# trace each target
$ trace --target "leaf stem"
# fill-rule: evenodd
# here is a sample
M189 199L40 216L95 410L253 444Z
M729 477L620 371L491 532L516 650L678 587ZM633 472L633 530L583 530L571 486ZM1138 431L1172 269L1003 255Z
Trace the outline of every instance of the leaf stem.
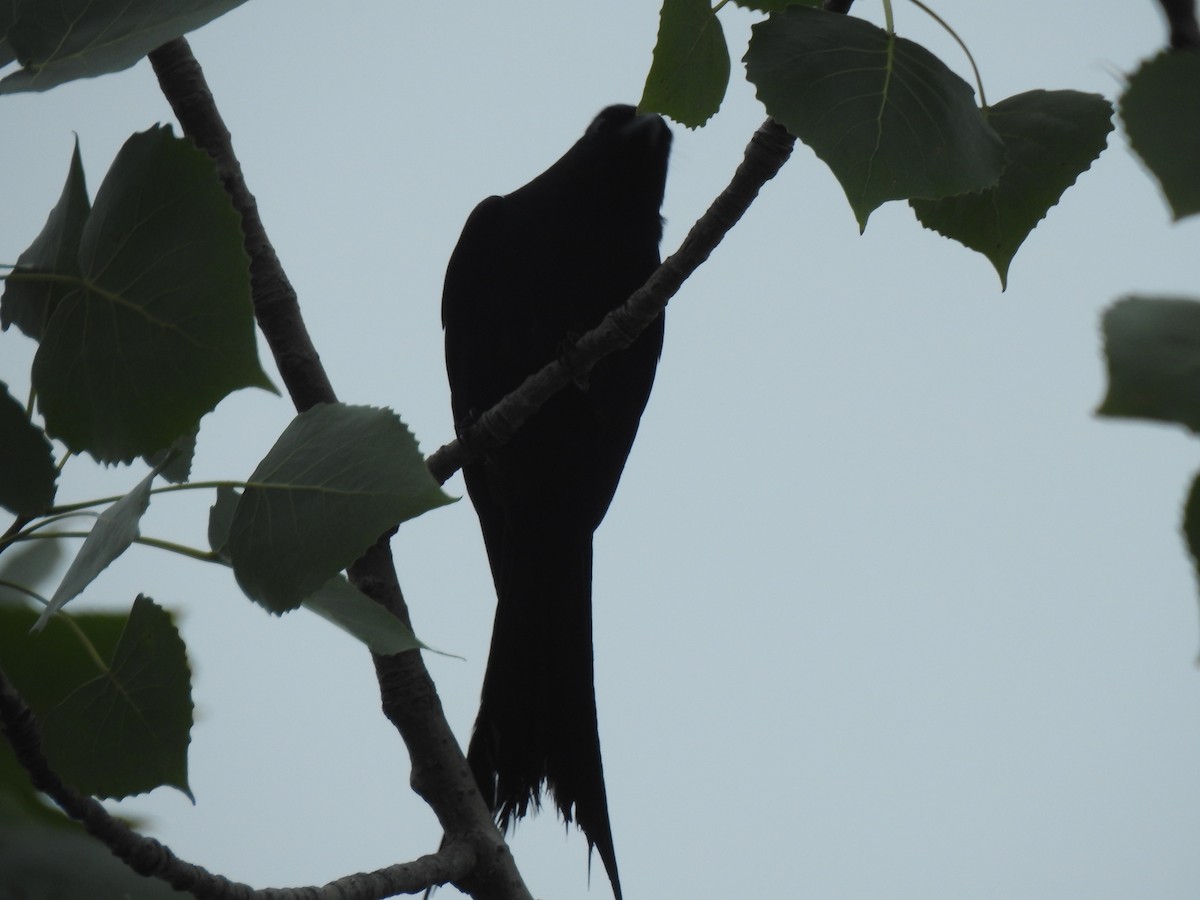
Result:
M72 617L60 610L55 614L55 618L63 622L76 636L88 654L96 664L102 673L106 675L110 673L110 669L85 633ZM48 605L48 601L43 601Z
M885 17L885 26L886 30L889 35L894 35L895 31L894 27L893 8L892 10L891 0L882 0Z
M24 530L24 525L28 523L29 519L18 528L12 529L7 533L0 535L0 550L13 543L27 539L32 536L33 532L70 517L83 516L98 517L98 513L88 512L77 512L48 517Z
M154 538L138 536L134 542L172 552L204 562L220 562L219 557L215 552L201 550L184 545Z
M21 584L5 579L0 579L0 587L8 589L26 595L35 600L43 605L48 605L49 601L35 591Z
M928 6L920 0L909 0L916 6L937 22L958 44L966 56L973 71L976 82L978 88L981 108L986 110L988 106L981 76L974 58L966 44L952 27L941 17ZM889 0L884 0L885 5Z
M167 485L151 489L150 494L158 494L197 489L208 489L225 487L242 488L249 486L247 482L235 481L207 481L205 482L190 482ZM115 495L54 507L48 513L55 515L67 513L115 502L126 495Z
M220 558L215 552L200 550L189 546L150 537L138 536L132 542L165 550L205 562L219 562ZM35 534L28 532L15 536L12 541L36 540L66 538L80 538L85 539L90 536L91 532L64 531Z

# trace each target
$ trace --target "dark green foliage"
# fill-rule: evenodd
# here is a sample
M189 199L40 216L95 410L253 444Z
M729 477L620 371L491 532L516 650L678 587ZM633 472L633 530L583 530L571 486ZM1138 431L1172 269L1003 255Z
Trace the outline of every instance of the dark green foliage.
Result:
M364 595L339 573L303 600L301 605L342 629L369 647L373 653L388 655L423 646L408 627L379 604ZM232 488L222 487L217 490L217 498L210 510L208 536L210 547L225 563L229 564L229 537L241 494Z
M324 403L297 416L250 477L234 514L229 540L229 552L238 582L249 597L277 614L294 608L360 556L385 530L451 500L431 477L412 435L396 415L387 410Z
M84 793L117 798L143 793L161 785L172 785L191 797L187 779L187 751L192 723L190 676L184 645L167 612L147 597L137 597L106 672L81 685L47 715L43 725L49 759L57 772Z
M1051 91L1037 90L1010 97L985 111L987 120L1004 142L1008 161L996 186L982 191L934 200L909 201L922 224L987 256L998 272L1002 286L1006 285L1008 268L1020 245L1067 190L1103 151L1108 133L1112 130L1112 106L1103 96L1072 91Z
M47 431L76 452L86 451L102 462L125 462L163 449L197 428L199 419L231 391L250 385L272 389L258 362L249 291L248 260L242 247L240 221L219 181L211 159L188 141L173 137L170 128L158 127L130 138L114 161L79 236L78 269L56 273L58 280L74 279L75 288L60 298L46 322L32 373Z
M1132 147L1158 180L1176 221L1200 211L1200 54L1193 51L1166 51L1142 65L1129 79L1128 87L1120 101L1120 113Z
M10 0L0 6L0 67L16 61L23 67L0 81L0 94L28 91L44 91L71 80L109 73L128 68L157 47L203 25L241 4L245 0Z
M41 341L48 320L62 299L77 290L77 280L81 275L78 253L83 230L91 209L77 140L65 184L59 199L34 243L18 257L17 272L64 276L62 280L37 281L15 278L7 280L0 304L0 324L6 330L13 324L30 337Z
M1109 381L1107 393L1097 412L1102 416L1146 419L1180 424L1195 432L1200 432L1200 302L1178 298L1126 297L1108 309L1103 318L1104 345Z
M856 18L804 7L791 7L756 25L745 60L747 73L768 113L814 150L839 179L862 229L873 209L892 199L936 199L995 186L1006 161L1003 143L975 104L972 88L923 47Z
M706 0L664 0L660 18L658 40L639 106L639 111L662 113L689 127L701 126L717 113L726 91L731 68L728 49L719 19Z
M81 615L72 619L96 652L95 658L72 630L55 621L32 638L28 633L35 615L21 608L0 608L0 665L21 691L42 724L45 752L55 770L80 791L107 797L124 797L168 783L187 793L186 754L192 720L190 675L183 644L168 614L146 597L137 597L129 616Z
M30 422L22 404L12 397L4 383L0 381L0 505L16 515L31 516L42 512L53 502L57 474L53 459L51 446L44 433Z

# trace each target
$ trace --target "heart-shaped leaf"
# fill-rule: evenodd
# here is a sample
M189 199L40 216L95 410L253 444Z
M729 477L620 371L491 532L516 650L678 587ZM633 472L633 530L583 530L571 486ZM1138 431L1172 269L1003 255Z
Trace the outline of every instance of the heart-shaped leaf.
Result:
M29 704L42 725L44 748L53 768L76 788L88 793L117 797L146 791L161 784L172 784L187 793L186 756L192 717L189 670L184 646L168 614L146 597L138 597L129 615L87 613L71 617L72 628L55 618L43 632L29 634L36 613L23 608L0 608L0 664Z
M872 211L890 199L933 199L980 190L997 184L1005 159L1003 143L975 104L972 88L929 51L861 19L801 6L792 6L755 25L745 61L747 73L768 113L813 150L838 177L862 229Z
M911 200L911 205L922 224L981 253L993 263L1005 287L1009 265L1023 241L1064 193L1102 152L1112 127L1112 106L1103 96L1067 90L1053 91L1035 90L1008 98L987 110L987 119L1004 142L1008 161L997 185L979 192L934 200Z
M363 594L340 573L304 599L301 605L337 626L366 645L374 653L388 655L424 646L407 626L383 607ZM216 503L210 508L208 535L210 548L228 564L230 534L241 494L231 487L218 487Z
M137 597L106 672L85 682L49 713L43 725L48 755L53 768L80 791L98 796L117 798L143 793L161 785L171 785L192 798L187 779L187 751L193 714L189 669L184 644L168 613L145 596Z
M242 247L240 220L218 178L212 160L189 141L175 138L168 127L158 127L128 139L101 186L79 239L77 288L60 299L47 322L33 366L33 380L48 432L75 452L86 451L102 462L123 462L158 452L197 428L200 419L231 391L251 385L273 390L258 361L250 296L248 259ZM55 284L73 276L65 272L57 274Z
M356 559L387 529L451 500L430 475L413 437L401 420L390 410L321 403L295 418L251 476L239 502L230 528L229 553L239 585L249 597L277 614L295 608Z

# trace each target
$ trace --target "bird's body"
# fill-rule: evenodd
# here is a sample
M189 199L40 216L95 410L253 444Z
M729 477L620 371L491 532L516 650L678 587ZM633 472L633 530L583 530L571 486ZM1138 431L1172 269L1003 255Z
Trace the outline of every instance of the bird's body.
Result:
M464 469L468 490L479 517L497 593L497 607L480 708L467 756L482 793L504 827L538 805L543 782L565 821L575 821L598 850L619 900L620 892L601 763L593 681L591 594L592 537L611 501L650 391L664 335L661 317L626 350L606 357L591 372L553 397L505 444ZM482 201L469 218L448 267L443 303L447 364L456 423L466 425L562 352L567 343L591 328L641 286L659 264L660 214L671 134L659 116L637 116L631 106L604 109L581 139L547 171L514 193Z

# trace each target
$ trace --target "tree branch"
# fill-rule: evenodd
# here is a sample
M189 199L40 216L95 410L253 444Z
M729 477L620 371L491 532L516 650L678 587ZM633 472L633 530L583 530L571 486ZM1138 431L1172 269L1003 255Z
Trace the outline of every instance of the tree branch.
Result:
M1166 14L1170 30L1170 45L1176 49L1200 50L1200 26L1197 21L1195 0L1158 0Z
M52 770L43 750L40 731L33 712L0 669L0 728L35 788L49 796L67 815L81 824L136 873L161 879L177 890L186 891L196 897L223 900L379 900L399 894L415 894L431 885L461 880L479 868L478 847L468 841L447 842L438 853L370 872L346 876L322 886L257 889L212 873L201 867L181 859L157 840L141 835L110 814L98 801L71 788Z
M688 276L703 263L787 159L796 140L779 124L769 119L756 131L730 184L692 228L679 250L664 262L644 286L582 338L564 359L548 366L491 409L460 437L430 456L430 471L442 483L478 450L503 443L555 392L588 370L602 357L627 346L657 317ZM478 792L465 760L442 711L440 700L418 652L375 658L384 713L400 732L412 758L412 788L431 805L446 835L445 847L473 847L474 868L445 875L449 879L476 898L530 898L507 848ZM221 178L242 215L251 266L256 315L297 409L336 399L303 324L294 293L267 238L253 198L246 186L229 137L187 42L182 37L151 53L151 62L184 132L216 160ZM385 535L349 570L355 584L406 622L410 622Z
M413 788L432 807L447 836L446 846L462 842L478 848L475 867L468 872L457 870L422 886L453 880L478 899L531 900L511 855L477 789L461 750L445 718L437 693L419 652L407 652L390 657L375 657L384 714L397 728L411 756ZM215 160L220 178L242 216L246 250L251 258L251 277L256 319L268 342L281 375L298 412L318 403L337 400L302 319L297 299L265 231L254 199L247 188L227 129L219 114L201 69L185 39L178 38L149 54L161 88L185 133ZM391 559L387 534L348 570L354 584L409 625L410 619Z
M148 55L161 88L184 132L215 161L220 179L243 221L244 245L250 259L251 284L256 319L267 340L286 387L298 411L303 411L317 403L337 401L336 395L320 361L299 310L297 296L267 236L256 203L245 182L240 165L232 147L231 136L216 107L201 68L183 37L161 46Z
M441 484L483 450L504 444L554 394L592 368L601 358L628 346L663 310L687 278L703 263L749 207L765 183L775 175L790 156L795 139L783 126L769 118L754 134L731 181L691 229L681 245L623 305L607 315L599 325L582 336L568 352L533 375L462 431L458 439L436 450L426 461L431 472Z

